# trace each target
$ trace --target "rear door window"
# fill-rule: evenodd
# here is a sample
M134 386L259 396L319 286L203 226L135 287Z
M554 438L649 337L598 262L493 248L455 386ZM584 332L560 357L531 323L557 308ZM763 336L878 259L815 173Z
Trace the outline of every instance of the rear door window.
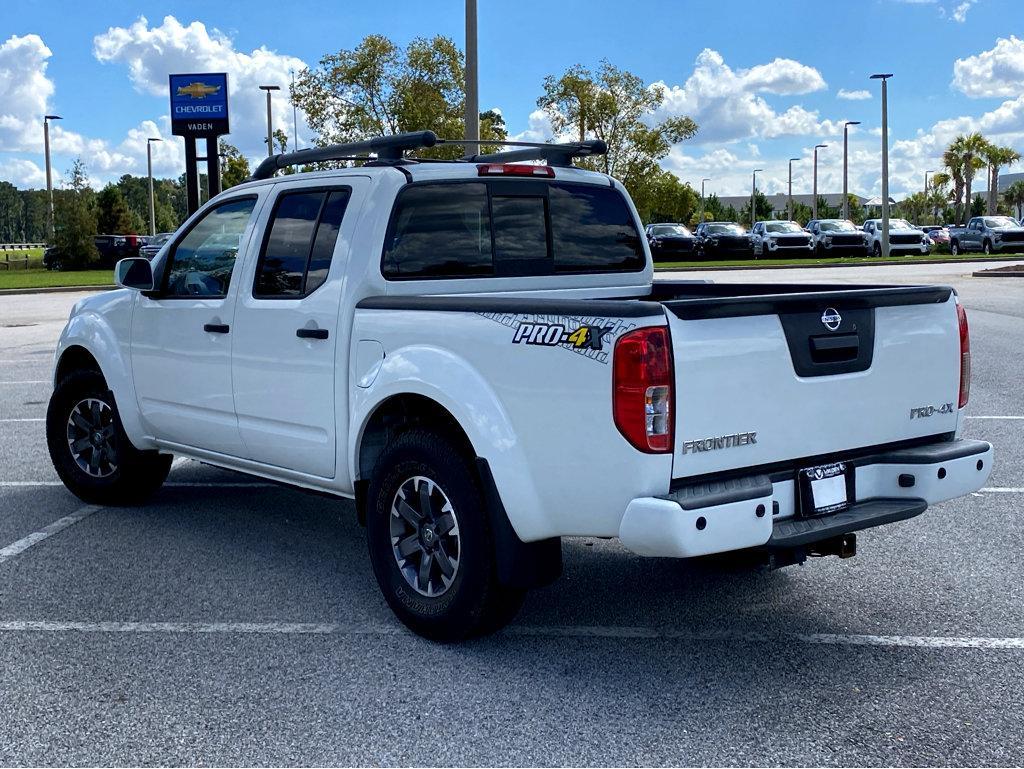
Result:
M553 182L504 180L473 182L426 183L409 185L399 194L391 217L382 260L382 273L388 279L538 275L643 270L645 262L642 240L624 196L613 187Z

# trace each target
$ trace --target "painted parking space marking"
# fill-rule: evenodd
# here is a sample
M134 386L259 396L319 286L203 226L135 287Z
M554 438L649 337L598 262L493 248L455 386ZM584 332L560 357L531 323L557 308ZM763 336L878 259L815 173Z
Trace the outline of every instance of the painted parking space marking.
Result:
M983 493L1024 493L1024 487L982 487L979 491Z
M983 416L967 416L966 419L973 420L1024 420L1024 416L1012 415L993 415L991 416L985 415Z
M0 385L20 385L51 384L50 380L17 380L13 381L0 381Z
M40 422L44 422L45 418L39 417L41 418L6 418L0 419L0 423L21 423Z
M670 628L615 626L546 626L512 625L501 631L499 635L534 637L662 640L763 644L768 643L784 645L791 644L928 649L961 649L1024 650L1024 637L934 636L810 633L782 634L735 633L696 633ZM384 636L405 635L415 638L410 632L396 623L200 622L105 621L0 620L0 632L171 634L340 635Z
M265 482L165 482L161 488L289 488L280 484ZM0 481L0 488L35 487L61 487L65 485L58 480L56 481Z
M0 549L0 565L15 557L28 549L67 528L89 517L103 508L96 505L85 505L74 512L55 521L42 529Z

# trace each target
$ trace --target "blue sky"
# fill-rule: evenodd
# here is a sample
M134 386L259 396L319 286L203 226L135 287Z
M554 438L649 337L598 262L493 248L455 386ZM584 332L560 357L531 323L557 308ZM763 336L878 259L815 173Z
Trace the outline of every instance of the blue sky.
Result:
M788 157L809 157L809 148L820 141L831 145L819 155L820 188L831 191L841 186L841 121L863 120L851 137L851 187L866 196L879 192L879 98L870 72L891 71L890 106L893 188L896 194L919 188L944 146L958 131L979 130L1024 152L1024 8L1019 0L863 0L859 2L669 2L657 0L553 2L479 0L481 107L500 107L513 135L545 139L551 131L535 105L544 76L580 62L595 67L602 57L667 89L661 114L690 114L702 127L697 137L677 146L664 164L687 182L712 177L709 189L728 195L747 191L752 168L759 167L769 192L784 189ZM323 54L355 46L366 34L383 33L402 44L419 35L446 34L462 45L463 0L369 2L235 3L7 0L0 5L0 177L23 186L41 185L41 115L53 111L66 118L54 131L55 167L62 171L81 155L95 183L145 170L145 137L157 135L167 140L155 150L157 174L178 175L184 167L181 140L168 136L166 78L168 72L226 70L232 75L233 142L254 158L260 155L263 124L260 82L287 83L289 70L314 64ZM810 161L795 164L795 190L809 187ZM274 117L291 134L291 112L282 96ZM300 141L310 138L300 124Z

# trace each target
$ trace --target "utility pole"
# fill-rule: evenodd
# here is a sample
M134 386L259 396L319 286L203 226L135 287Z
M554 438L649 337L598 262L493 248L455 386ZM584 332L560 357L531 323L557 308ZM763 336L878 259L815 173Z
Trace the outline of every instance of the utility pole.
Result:
M55 115L46 115L44 118L44 146L47 190L48 198L48 218L47 227L48 237L52 242L55 232L53 193L50 148L49 135L49 121L63 119L59 116Z
M465 120L464 139L469 142L478 142L480 137L479 122L477 21L477 0L466 0L465 21L466 48L465 75ZM479 153L479 143L466 145L466 155Z
M703 178L701 182L700 215L700 219L698 224L703 222L705 218L705 182L713 180L710 178Z
M291 80L291 89L289 93L289 97L291 101L293 109L293 151L298 151L297 140L297 108L294 99L295 75L294 70L290 70Z
M929 190L929 175L935 173L935 171L927 171L926 169L924 177L924 200L925 210L927 211L929 207L929 202L928 198Z
M818 194L817 173L818 163L817 159L818 149L825 148L829 145L826 144L817 144L813 150L813 184L812 219L818 219Z
M842 215L844 220L849 220L848 184L848 130L851 125L859 125L861 121L846 121L844 124L843 165L843 198Z
M156 234L155 221L155 206L154 185L152 165L152 153L151 148L153 142L161 142L162 138L151 138L147 138L147 161L148 175L149 197L149 211L150 233L151 237Z
M881 249L883 258L888 258L890 254L889 231L889 202L888 179L888 130L887 107L887 79L892 77L892 73L872 74L869 79L881 79L882 138L882 224L882 238Z
M273 146L273 133L272 116L271 95L272 91L279 91L281 87L274 85L261 85L258 87L266 92L267 128L267 135L268 157L274 155Z
M789 221L793 221L793 210L792 187L792 163L795 161L800 160L800 158L790 158L788 165L789 169L788 182L788 192L787 215Z

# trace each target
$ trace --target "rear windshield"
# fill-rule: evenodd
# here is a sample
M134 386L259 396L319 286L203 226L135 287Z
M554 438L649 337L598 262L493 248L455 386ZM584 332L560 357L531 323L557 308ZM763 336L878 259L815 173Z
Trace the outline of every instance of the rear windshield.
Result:
M382 274L389 279L525 276L562 273L625 272L643 270L645 261L641 238L622 193L610 187L557 182L489 180L485 181L411 184L401 191L396 201L384 246Z

